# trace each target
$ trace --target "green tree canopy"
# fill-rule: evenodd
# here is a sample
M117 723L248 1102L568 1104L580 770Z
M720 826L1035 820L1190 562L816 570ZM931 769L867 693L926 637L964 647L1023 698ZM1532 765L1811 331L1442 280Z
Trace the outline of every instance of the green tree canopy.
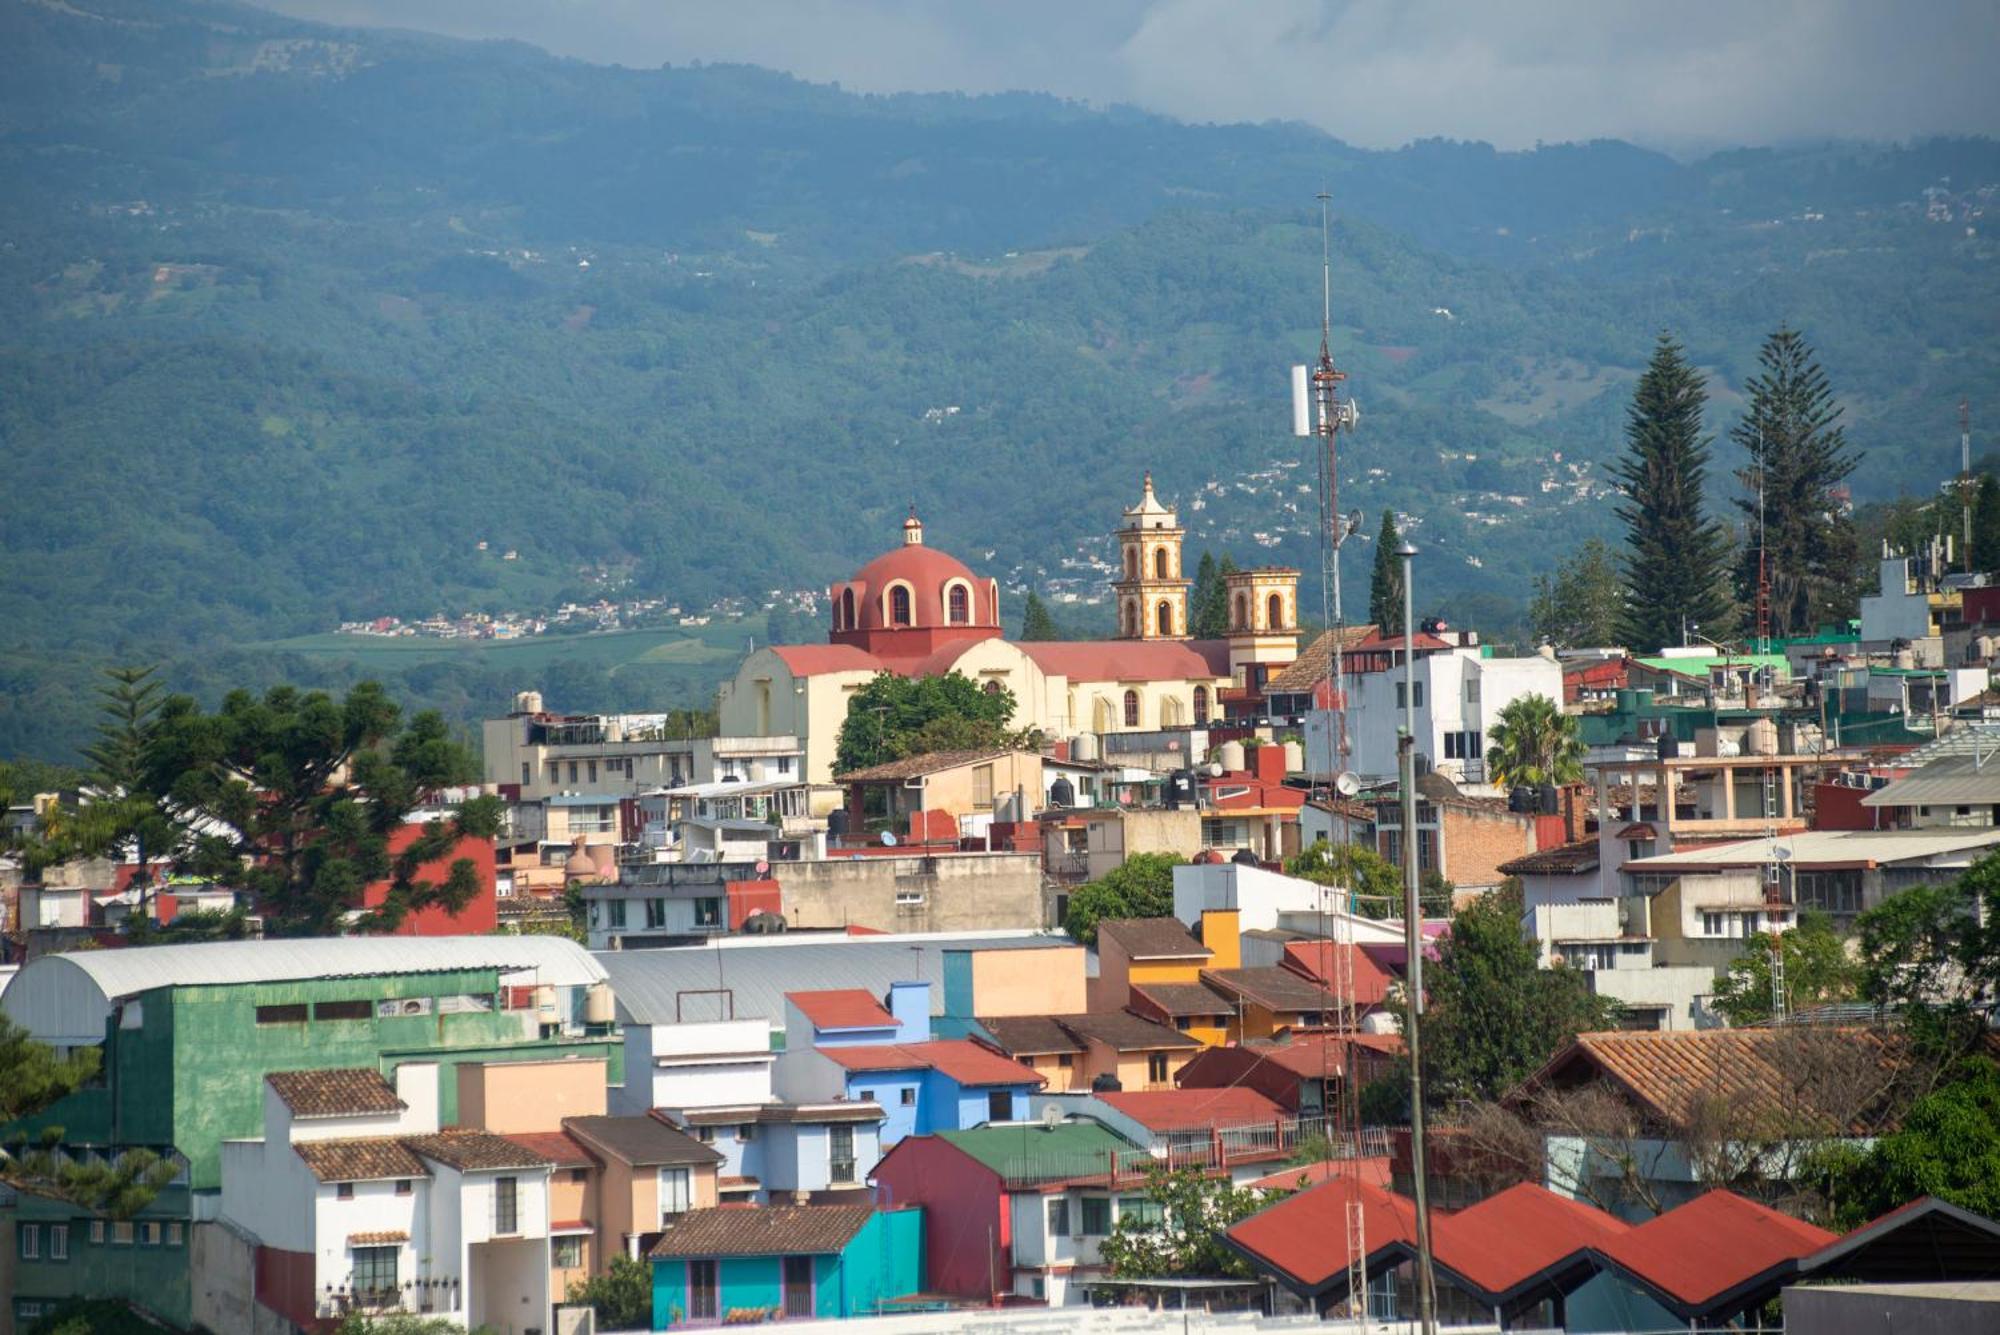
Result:
M1046 606L1036 592L1030 590L1024 602L1019 639L1024 642L1052 641L1058 638L1058 630Z
M1626 594L1617 638L1636 653L1683 643L1683 634L1696 628L1720 639L1731 613L1726 586L1729 538L1722 526L1706 517L1703 490L1711 446L1701 432L1706 398L1704 377L1687 362L1679 343L1663 332L1635 390L1626 421L1627 452L1610 470L1625 495L1615 512L1627 527L1623 569Z
M476 797L459 804L448 818L431 820L398 854L388 850L408 814L437 789L477 777L476 761L433 712L403 722L398 708L375 683L362 683L338 701L325 694L277 686L260 697L233 691L214 714L205 712L186 696L167 700L147 752L147 783L196 831L176 859L180 869L250 893L272 934L331 934L342 930L352 912L361 931L392 929L410 911L434 905L456 912L479 888L473 860L456 858L441 881L421 878L423 865L445 857L462 837L491 838L502 817L498 798ZM364 886L385 879L391 885L381 906L361 912Z
M2000 481L1990 473L1980 475L1973 501L1972 567L1975 571L1992 572L2000 569ZM1904 544L1905 550L1910 550L1909 545Z
M1712 1005L1734 1025L1748 1025L1772 1018L1772 965L1774 941L1782 953L1786 1013L1793 1013L1803 1008L1854 998L1860 973L1828 915L1810 910L1802 914L1796 927L1780 934L1758 933L1746 939L1744 951L1728 966L1715 991Z
M128 1150L114 1157L73 1157L63 1150L64 1128L42 1117L97 1077L101 1063L100 1048L78 1048L63 1056L5 1015L0 1015L0 1176L0 1181L64 1200L123 1220L144 1208L179 1172L178 1166L147 1149Z
M1840 1227L1850 1228L1926 1194L1990 1218L2000 1217L2000 1066L1985 1058L1971 1058L1955 1069L1943 1084L1910 1106L1898 1129L1878 1138L1869 1149L1834 1153L1826 1158L1833 1179L1830 1188Z
M600 1328L617 1331L650 1329L652 1322L652 1276L648 1263L618 1252L612 1256L607 1273L570 1285L566 1302L586 1304L594 1308Z
M1404 598L1402 563L1396 553L1402 542L1393 511L1385 509L1375 543L1369 598L1369 618L1384 636L1402 634Z
M1730 435L1749 457L1738 476L1746 493L1735 501L1744 516L1746 539L1736 572L1742 606L1754 606L1759 572L1760 531L1770 587L1770 630L1776 636L1810 633L1817 625L1854 614L1860 561L1854 525L1843 499L1835 494L1859 462L1839 425L1843 412L1811 347L1797 331L1783 327L1766 339L1760 352L1761 371L1747 382L1748 407Z
M1227 1177L1211 1177L1198 1168L1169 1169L1155 1163L1148 1170L1142 1211L1121 1210L1112 1232L1103 1242L1102 1255L1114 1278L1248 1278L1251 1272L1243 1258L1223 1245L1221 1235L1235 1223L1268 1204L1268 1198L1256 1189L1234 1186Z
M1402 871L1369 846L1350 842L1333 844L1322 838L1284 862L1285 874L1349 891L1348 905L1328 905L1374 918L1401 917L1405 896ZM1426 913L1440 907L1427 898L1424 903ZM1443 907L1449 908L1448 893Z
M1219 560L1210 552L1204 551L1198 563L1190 594L1190 635L1197 639L1218 639L1228 634L1230 620L1226 576L1238 569L1232 558L1225 553Z
M1168 853L1137 853L1102 877L1080 887L1070 897L1063 927L1072 937L1086 945L1096 944L1098 923L1102 920L1172 916L1172 868L1186 862L1180 855Z
M1967 1051L1984 1029L1981 1006L2000 984L2000 873L2000 855L1988 855L1952 882L1907 888L1860 915L1856 925L1860 944L1861 997L1896 1014L1919 1041L1947 1059Z
M960 673L911 678L882 672L851 697L837 742L835 772L844 773L931 751L1029 745L1034 739L1006 727L1016 706L1012 693L1003 688L988 691Z
M1625 612L1625 591L1611 549L1602 539L1592 538L1556 568L1553 577L1537 574L1530 609L1531 629L1537 640L1561 647L1604 646L1616 643L1620 621Z
M1503 788L1518 784L1569 783L1581 780L1585 749L1576 717L1563 712L1557 703L1537 693L1517 697L1502 708L1492 731L1493 741L1486 753L1488 781Z

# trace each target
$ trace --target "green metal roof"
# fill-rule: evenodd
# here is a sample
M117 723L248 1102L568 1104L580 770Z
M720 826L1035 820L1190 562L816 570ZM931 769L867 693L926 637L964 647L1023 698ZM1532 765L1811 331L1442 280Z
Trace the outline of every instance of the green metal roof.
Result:
M1784 653L1742 653L1723 656L1693 656L1687 657L1643 656L1635 657L1634 661L1654 670L1674 672L1683 675L1705 674L1708 669L1716 666L1735 667L1752 666L1759 667L1788 668L1788 661Z
M1039 1122L936 1133L943 1139L1007 1180L1050 1180L1108 1173L1115 1154L1130 1152L1139 1147L1093 1120L1077 1119L1049 1126Z

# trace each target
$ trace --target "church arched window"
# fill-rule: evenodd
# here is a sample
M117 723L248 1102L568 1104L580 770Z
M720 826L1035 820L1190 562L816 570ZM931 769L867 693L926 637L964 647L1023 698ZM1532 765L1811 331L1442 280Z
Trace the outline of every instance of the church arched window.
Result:
M1135 618L1135 605L1127 601L1121 609L1121 621L1124 636L1130 637L1136 635Z
M1125 549L1124 554L1125 575L1128 580L1137 578L1137 571L1138 553L1136 547L1128 545Z
M1248 629L1249 614L1247 597L1239 592L1234 599L1233 614L1233 628L1238 629Z
M890 622L892 626L907 626L912 624L912 615L910 591L906 586L898 585L891 589L889 596L890 608Z
M1124 693L1123 704L1123 715L1125 727L1138 727L1140 720L1140 706L1138 692L1129 689Z
M961 625L970 623L969 598L968 590L963 583L951 585L947 597L948 606L947 619L950 624Z
M1272 593L1269 597L1267 607L1267 626L1271 629L1281 629L1285 626L1283 599L1280 593Z
M1155 549L1154 560L1154 566L1155 578L1163 580L1169 578L1169 554L1165 546Z
M1156 611L1157 633L1164 636L1174 635L1173 616L1173 608L1169 602L1163 601L1157 605Z
M838 619L841 628L850 630L857 628L856 605L854 592L851 587L843 591L841 598Z
M990 678L984 683L983 690L986 695L996 695L1000 693L1003 688L1001 682L997 679Z
M1193 716L1196 726L1205 725L1209 722L1209 694L1206 686L1195 686L1193 693Z

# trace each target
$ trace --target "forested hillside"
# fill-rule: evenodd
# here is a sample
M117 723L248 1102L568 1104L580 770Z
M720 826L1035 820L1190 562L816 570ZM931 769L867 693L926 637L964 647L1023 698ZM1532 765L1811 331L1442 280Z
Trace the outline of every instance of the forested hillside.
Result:
M1199 127L1036 97L859 97L748 68L605 70L515 46L320 28L248 9L175 0L0 1L0 753L67 751L93 661L166 660L186 684L354 671L249 648L367 615L552 605L602 566L683 603L826 584L887 543L912 499L938 542L1003 580L1010 624L1025 588L1082 579L1144 468L1183 506L1193 546L1316 568L1309 466L1288 434L1285 368L1317 347L1317 189L1335 198L1335 345L1365 415L1342 468L1343 505L1404 511L1424 552L1419 585L1427 607L1505 627L1551 555L1611 527L1606 474L1629 387L1661 327L1676 331L1714 383L1710 428L1720 437L1762 335L1786 320L1808 332L1847 407L1859 499L1928 492L1956 463L1956 401L1970 396L1979 426L2000 414L1994 245L1985 235L2000 159L1992 142L1742 151L1687 165L1615 142L1514 153L1436 142L1373 154L1297 126ZM526 683L427 665L403 692L475 717Z

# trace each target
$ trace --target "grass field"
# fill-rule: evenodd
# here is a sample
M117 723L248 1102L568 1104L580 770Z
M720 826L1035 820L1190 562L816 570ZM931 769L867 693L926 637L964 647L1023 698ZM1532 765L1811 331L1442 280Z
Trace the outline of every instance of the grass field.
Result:
M628 665L683 669L691 675L711 675L718 679L732 671L753 639L762 644L766 625L761 617L703 627L623 631L573 635L547 635L518 640L449 640L318 634L245 645L246 649L301 655L330 663L350 664L364 672L391 673L435 663L455 663L507 672L529 681L556 662L599 665L611 674Z

